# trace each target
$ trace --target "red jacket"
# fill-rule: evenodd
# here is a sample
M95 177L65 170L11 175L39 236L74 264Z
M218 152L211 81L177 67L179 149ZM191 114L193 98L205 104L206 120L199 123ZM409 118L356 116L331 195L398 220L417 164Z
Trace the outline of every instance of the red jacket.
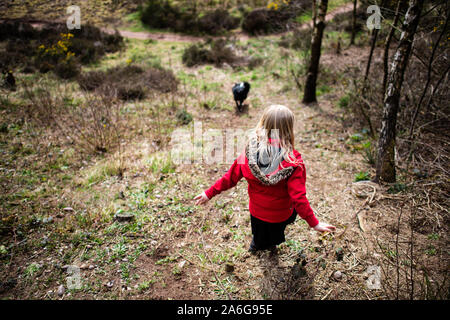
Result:
M216 195L235 186L243 176L247 180L248 184L249 204L249 210L252 216L264 221L274 223L285 221L291 216L294 208L300 217L307 221L310 227L316 226L319 222L315 216L306 197L306 191L305 187L306 177L305 167L299 153L294 149L294 156L296 157L298 164L293 164L283 160L276 170L269 175L264 175L260 170L258 173L258 166L251 165L248 158L251 157L247 152L240 155L234 162L231 167L225 175L214 183L209 189L205 190L206 195L210 199Z

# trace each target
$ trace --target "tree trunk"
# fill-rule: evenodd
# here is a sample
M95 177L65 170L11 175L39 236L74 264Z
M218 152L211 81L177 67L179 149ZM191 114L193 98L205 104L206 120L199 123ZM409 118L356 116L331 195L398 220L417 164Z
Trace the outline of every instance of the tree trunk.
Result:
M364 88L367 81L370 70L371 63L373 55L374 50L375 48L378 35L378 29L373 29L372 32L371 42L371 46L369 55L366 67L366 69L364 77Z
M388 79L387 88L385 93L384 106L381 131L378 143L378 150L376 166L376 181L395 182L396 178L395 163L395 148L396 126L398 109L402 84L416 30L418 25L423 4L423 0L410 0L408 11L406 13L398 46L395 53Z
M363 91L365 88L366 84L370 70L371 64L372 59L374 50L376 46L377 39L379 31L379 29L373 29L372 32L371 43L371 47L365 73L363 87ZM381 4L382 9L385 6L386 0L383 0Z
M356 22L357 4L357 0L354 0L353 6L352 21L352 30L351 34L350 45L354 45L355 44L356 30Z
M327 10L328 0L317 0L316 10L317 12L317 17L318 18L314 17L314 23L311 46L311 55L305 86L303 101L305 103L311 103L317 101L316 96L316 85L319 68L319 64L321 52L321 48L323 33L325 26L325 18Z
M383 62L384 71L383 80L383 91L387 90L386 89L386 86L388 74L388 62L390 45L396 29L396 26L399 20L400 14L400 8L401 8L404 1L405 0L399 0L396 10L394 19L393 24L387 37L385 43Z

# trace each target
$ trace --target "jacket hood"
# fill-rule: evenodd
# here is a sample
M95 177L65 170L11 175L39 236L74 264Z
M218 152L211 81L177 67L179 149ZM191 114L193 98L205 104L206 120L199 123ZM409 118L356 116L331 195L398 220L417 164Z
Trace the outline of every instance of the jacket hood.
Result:
M251 137L246 147L245 152L246 157L248 160L248 165L250 170L254 177L264 185L275 185L284 179L288 178L293 172L296 166L295 164L289 163L283 160L281 147L274 146L270 146L271 156L268 155L267 152L258 152L258 142L256 137ZM278 169L283 162L283 167L279 171Z

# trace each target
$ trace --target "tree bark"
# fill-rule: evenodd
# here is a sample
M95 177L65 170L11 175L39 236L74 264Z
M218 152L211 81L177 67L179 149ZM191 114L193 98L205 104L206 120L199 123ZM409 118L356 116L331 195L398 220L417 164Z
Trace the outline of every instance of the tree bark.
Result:
M328 4L328 0L317 0L316 10L317 12L317 17L314 17L314 23L311 46L311 55L305 86L303 101L305 103L311 103L317 101L316 94L316 86L319 69L319 65L321 52L322 39L325 26L325 18Z
M354 45L355 44L356 30L356 22L357 4L357 0L354 0L353 6L352 21L352 30L351 34L350 45Z
M364 77L364 88L368 77L369 73L374 50L375 48L378 35L378 29L374 29L373 31L372 29L371 46L370 51L367 63L366 65L366 69Z
M371 43L371 47L365 73L364 80L364 84L363 89L365 89L366 81L367 81L370 70L371 64L372 59L374 50L375 49L379 31L379 29L373 29L372 32ZM383 0L381 4L382 9L385 6L386 0Z
M395 182L396 178L395 163L395 143L397 116L402 85L412 46L416 30L418 25L423 4L423 0L410 0L408 11L406 13L398 46L395 53L388 79L387 88L385 93L384 106L381 130L378 143L378 149L376 167L376 181Z
M394 18L393 24L387 37L385 43L384 53L383 60L384 73L383 78L383 91L387 90L386 89L387 80L388 74L388 69L389 51L391 42L394 35L395 34L396 26L399 20L400 14L400 8L401 8L404 1L405 0L399 0L396 10Z

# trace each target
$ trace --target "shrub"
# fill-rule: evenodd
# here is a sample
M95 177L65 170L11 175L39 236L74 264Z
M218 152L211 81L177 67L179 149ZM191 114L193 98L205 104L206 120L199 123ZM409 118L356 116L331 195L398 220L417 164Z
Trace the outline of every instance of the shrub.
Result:
M269 17L268 16L269 10L265 9L256 9L249 13L244 19L242 26L243 31L253 35L261 33L268 33L269 29L270 29L270 25L268 21Z
M192 120L193 118L191 114L189 113L184 109L180 109L176 114L176 117L181 124L185 125L189 124Z
M124 84L120 84L117 88L117 97L121 100L125 101L130 100L139 100L144 98L145 96L145 89L146 88L141 85L137 85L133 83L128 83Z
M73 36L73 34L69 33L65 34L61 32L60 38L57 42L47 47L43 44L38 47L38 51L35 60L36 67L42 72L47 72L53 69L56 75L64 79L73 78L79 74L79 68L74 53L69 50Z
M212 42L211 46L210 57L211 61L216 65L220 65L224 63L226 63L233 64L238 58L234 53L232 48L228 46L227 45L227 41L224 39L216 39L218 40Z
M198 20L198 31L204 33L214 35L219 34L227 30L231 30L236 28L239 26L240 20L239 18L233 17L229 14L227 10L221 9L217 9L207 13Z
M169 28L175 28L176 31L181 29L183 27L184 21L188 19L188 14L182 14L178 8L172 6L168 1L164 0L149 0L145 8L141 14L141 21L145 24L151 27L156 28L160 28L164 29Z
M0 41L4 41L8 39L21 39L25 40L36 39L38 36L38 32L33 28L31 24L25 22L13 21L5 21L0 24Z
M253 35L273 33L286 31L288 26L296 16L310 6L310 2L302 0L292 0L287 4L272 6L270 5L266 8L258 8L245 15L242 25L242 29L247 33Z
M5 49L2 53L0 50L0 70L7 70L14 69L28 59L28 55L36 49L31 45L29 41L21 39L9 39L6 44Z
M176 32L189 33L193 34L200 33L215 35L222 33L227 30L235 29L239 26L240 18L231 16L227 10L221 9L210 11L199 17L193 8L180 8L172 5L168 0L149 0L146 6L141 13L141 22L153 28L164 29L171 29Z
M232 65L240 59L236 56L231 48L227 45L227 41L224 39L218 39L214 41L207 41L203 43L198 44L194 44L188 47L183 54L182 59L183 62L186 66L191 67L196 65L209 64L213 64L220 67L223 63L227 63Z
M105 54L104 50L101 43L93 42L91 40L78 38L71 41L70 48L77 57L82 64L88 64L97 61L101 56Z
M76 43L77 40L86 40L90 42L88 45L91 47L94 46L99 56L105 53L114 52L119 51L123 46L123 38L117 30L116 30L114 34L110 34L103 31L97 27L88 24L79 29L75 29L70 31L74 36L72 40L72 51L76 52L75 49L81 49L88 42L82 42L79 44ZM49 28L46 32L50 33L46 38L51 38L51 34L55 34L64 33L68 31L65 25L58 24Z
M124 66L119 66L103 71L93 71L81 74L77 79L81 89L87 91L96 91L105 94L111 94L122 100L128 100L143 99L148 90L154 90L165 93L172 92L177 90L178 82L172 71L153 67L143 67L135 65L128 65Z
M182 58L183 63L187 66L190 67L200 64L204 64L211 63L210 58L210 52L209 50L204 48L201 44L194 44L185 49Z
M350 99L350 95L347 94L343 96L339 99L338 104L340 108L344 108L348 107Z
M65 79L70 79L74 78L79 75L80 71L80 67L75 58L71 57L72 58L64 59L62 60L57 63L54 69L54 73L60 78Z
M73 95L66 86L51 87L47 84L43 82L32 88L29 82L24 82L25 98L29 101L24 108L25 113L31 122L41 127L49 128L57 132L55 136L69 139L75 146L84 151L100 153L109 151L111 149L118 148L126 118L121 111L121 103L111 95L93 95L87 94L80 98Z
M275 10L271 10L263 8L256 9L249 13L244 19L242 26L243 31L249 34L253 35L273 33L285 31L287 27L288 21L295 16L289 10L283 9Z
M247 66L251 70L264 63L263 58L256 56L247 57L243 56L239 56L235 54L234 48L234 44L229 44L227 40L223 38L220 38L215 40L209 39L201 43L196 43L186 48L181 59L186 66L191 67L198 65L211 64L217 67L222 67L227 64L233 68Z
M96 89L101 86L104 82L105 78L105 73L101 71L91 71L91 72L80 74L78 78L77 79L79 85L82 90L88 91L92 91Z
M22 66L28 70L32 70L32 66L42 72L55 71L56 74L65 77L75 77L79 68L74 65L79 63L86 64L94 62L106 53L120 50L123 45L123 39L117 31L113 34L109 34L102 32L99 28L85 24L81 30L68 31L66 25L60 23L48 25L41 29L35 29L29 23L13 22L2 22L0 25L0 41L7 41L6 46L0 46L0 67L3 69L15 69ZM61 62L69 56L67 55L74 55L69 59L76 58L68 62Z
M71 41L69 48L78 58L82 64L88 64L99 60L104 55L107 53L119 51L123 46L123 38L117 31L113 34L108 34L103 32L97 27L86 25L82 29L73 31L74 38Z

